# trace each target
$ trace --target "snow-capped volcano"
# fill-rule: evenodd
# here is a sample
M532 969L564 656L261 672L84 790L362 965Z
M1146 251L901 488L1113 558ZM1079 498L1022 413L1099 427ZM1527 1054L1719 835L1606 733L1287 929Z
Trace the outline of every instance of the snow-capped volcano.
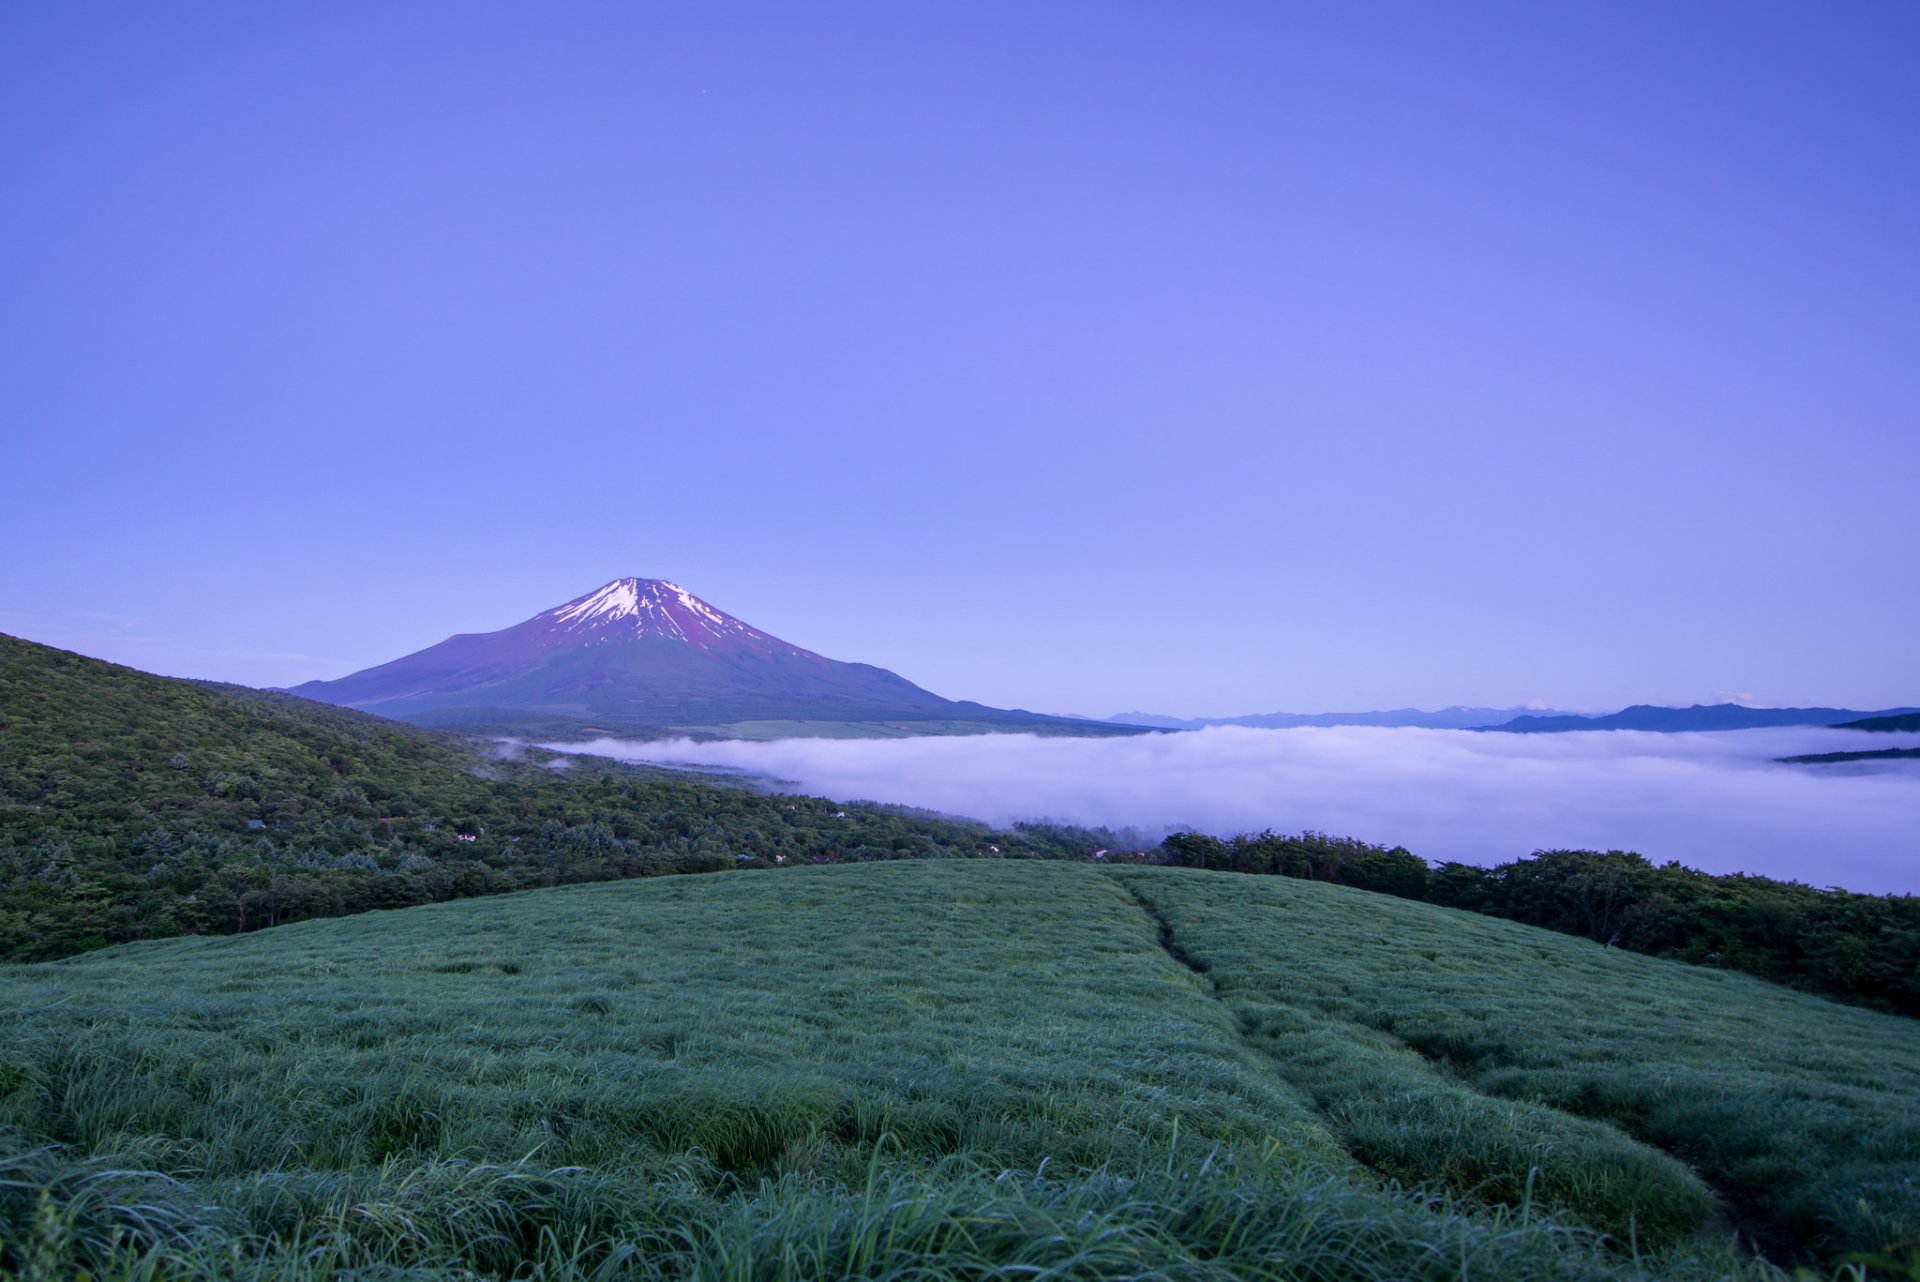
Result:
M678 585L666 580L631 578L617 579L596 590L536 616L531 622L544 622L553 630L577 638L591 638L597 642L650 637L684 642L708 650L782 649L791 654L817 660L821 657L778 640L715 608Z
M943 699L882 668L833 660L758 630L667 580L624 577L500 631L460 635L400 659L333 681L308 682L291 693L427 724L537 725L544 730L574 726L611 729L663 726L715 727L743 721L961 721L1026 728L1074 723Z

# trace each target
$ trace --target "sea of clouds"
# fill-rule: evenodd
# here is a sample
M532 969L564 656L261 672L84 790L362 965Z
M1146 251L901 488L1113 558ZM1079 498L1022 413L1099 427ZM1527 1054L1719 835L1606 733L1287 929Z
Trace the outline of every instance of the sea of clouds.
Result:
M809 794L914 805L1000 824L1040 818L1161 833L1186 828L1221 834L1311 829L1406 847L1425 857L1488 864L1552 848L1626 849L1716 872L1748 872L1868 892L1920 893L1920 761L1817 767L1777 764L1777 756L1920 745L1920 737L1805 728L1678 734L1620 731L1530 735L1358 727L1267 730L1223 726L1195 732L1094 739L1001 735L885 740L788 739L769 742L605 741L548 746L635 761L742 770Z

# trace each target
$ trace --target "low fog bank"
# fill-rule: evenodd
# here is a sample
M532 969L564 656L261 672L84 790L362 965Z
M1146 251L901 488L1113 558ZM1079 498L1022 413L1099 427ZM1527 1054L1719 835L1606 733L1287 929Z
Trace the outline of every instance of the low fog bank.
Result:
M1219 834L1310 829L1403 846L1426 858L1492 864L1550 848L1628 849L1718 873L1745 872L1875 893L1920 891L1920 768L1908 761L1877 766L1808 767L1776 764L1772 758L1808 753L1920 745L1920 737L1804 728L1677 734L1622 731L1529 735L1357 727L1267 730L1222 726L1193 732L1108 739L991 735L893 740L619 741L545 746L651 763L730 767L787 781L807 793L914 805L1004 824L1035 817L1156 832L1185 827Z

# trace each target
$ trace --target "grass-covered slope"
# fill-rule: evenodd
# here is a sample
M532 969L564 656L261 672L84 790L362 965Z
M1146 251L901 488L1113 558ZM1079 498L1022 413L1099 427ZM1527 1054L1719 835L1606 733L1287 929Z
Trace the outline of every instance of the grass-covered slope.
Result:
M1745 874L1712 875L1672 862L1658 865L1636 852L1555 850L1487 868L1449 861L1431 867L1409 851L1311 832L1286 837L1269 831L1222 840L1205 834L1175 833L1166 838L1153 861L1177 866L1325 881L1510 919L1661 957L1737 970L1849 1002L1920 1017L1920 895L1865 895Z
M1579 1278L1767 1276L1768 1267L1729 1249L1736 1229L1781 1256L1880 1247L1913 1230L1920 1031L1903 1021L1522 927L1333 887L1179 870L946 860L576 887L303 924L237 938L157 941L0 973L0 1268L65 1277L84 1264L105 1277L338 1276L772 1278Z
M1378 1168L1413 1178L1430 1156L1434 1130L1463 1139L1451 1159L1464 1177L1506 1188L1529 1168L1519 1151L1599 1150L1577 1138L1580 1117L1679 1157L1721 1196L1735 1223L1763 1245L1801 1243L1829 1251L1895 1241L1920 1230L1920 1030L1910 1021L1800 997L1736 974L1645 958L1527 927L1338 888L1263 878L1251 892L1222 877L1170 878L1163 869L1116 872L1158 914L1193 964L1208 975L1254 1044L1294 1069L1348 1145ZM1623 1154L1586 1171L1541 1164L1539 1191L1607 1202L1632 1195L1638 1177ZM1670 1187L1656 1199L1674 1214L1691 1214L1685 1193Z
M1046 833L989 833L987 826L704 784L662 772L580 760L563 772L494 759L456 738L294 697L162 678L0 635L0 961L45 959L117 942L189 934L235 933L281 923L543 885L763 864L975 853L1070 853Z

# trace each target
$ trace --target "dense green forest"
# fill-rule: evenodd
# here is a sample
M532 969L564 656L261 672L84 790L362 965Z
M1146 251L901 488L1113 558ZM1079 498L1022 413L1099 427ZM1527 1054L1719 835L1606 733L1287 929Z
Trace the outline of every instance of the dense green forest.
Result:
M1063 857L1091 852L1104 836L1034 824L1009 832L898 808L769 795L719 781L533 751L494 760L458 738L287 696L165 679L0 635L0 961L59 957L113 943L186 934L235 933L287 922L555 884L755 866L962 855Z
M1549 851L1489 868L1449 861L1433 866L1407 851L1312 832L1281 837L1270 832L1224 840L1192 832L1167 837L1158 860L1173 865L1326 881L1506 918L1657 956L1732 969L1856 1003L1920 1016L1920 897L1863 895L1746 875L1711 875L1671 862L1659 865L1633 852Z

